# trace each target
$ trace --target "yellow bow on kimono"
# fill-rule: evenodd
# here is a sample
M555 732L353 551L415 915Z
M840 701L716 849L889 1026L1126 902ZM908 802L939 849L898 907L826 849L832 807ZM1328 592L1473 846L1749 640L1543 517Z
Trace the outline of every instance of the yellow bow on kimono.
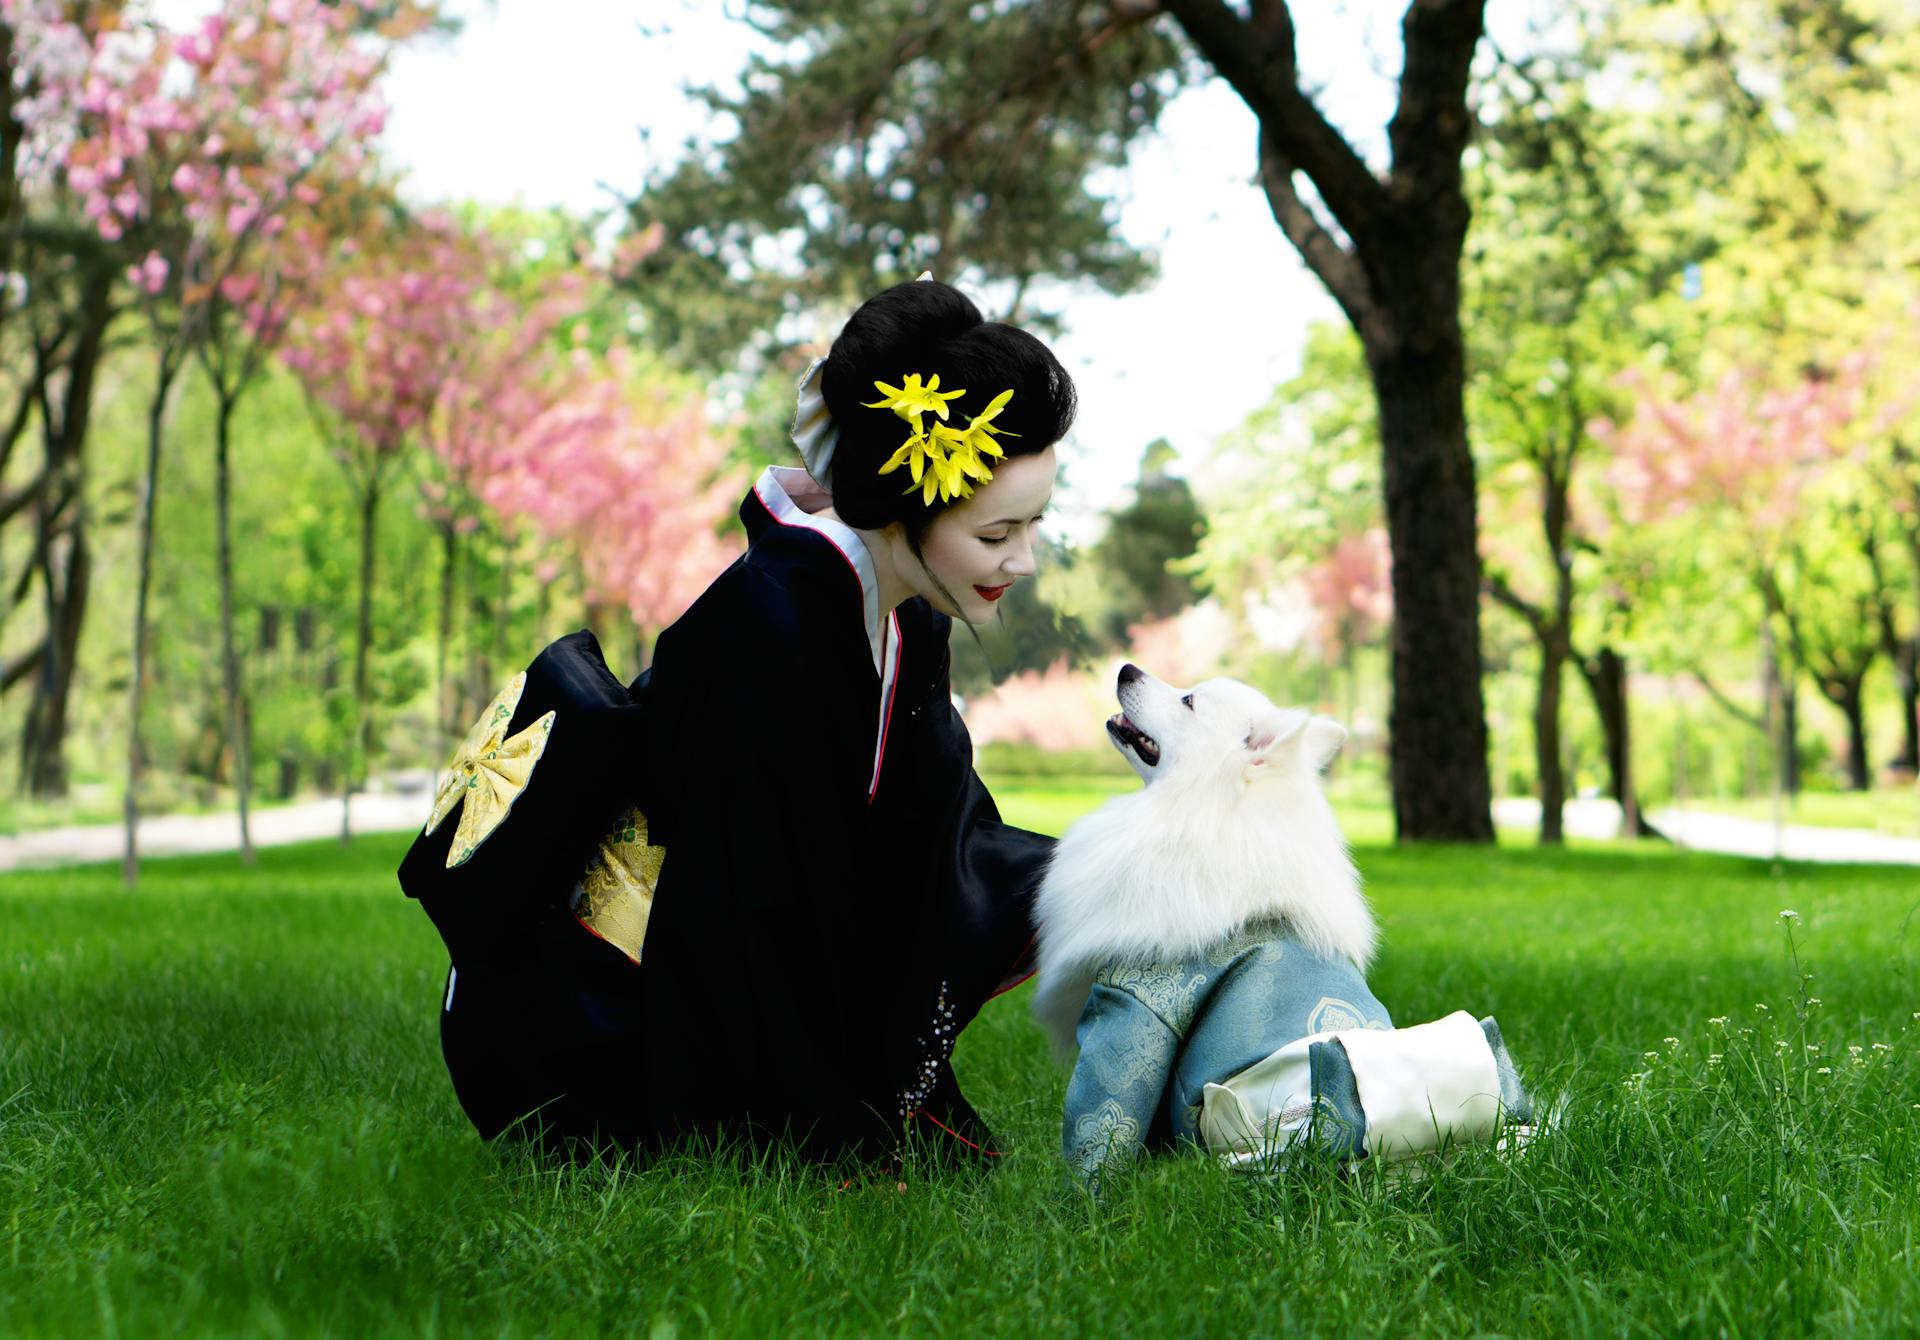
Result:
M527 675L521 671L482 714L449 765L448 773L441 783L423 835L431 835L456 806L464 806L445 864L450 869L465 863L503 821L526 786L548 742L556 713L551 710L511 739L504 736L525 687Z

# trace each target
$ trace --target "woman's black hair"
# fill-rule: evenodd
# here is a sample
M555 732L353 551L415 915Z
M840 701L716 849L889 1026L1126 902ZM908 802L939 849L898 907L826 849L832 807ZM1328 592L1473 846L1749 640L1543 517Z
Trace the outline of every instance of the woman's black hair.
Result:
M925 503L904 466L883 476L877 472L905 441L911 429L892 411L864 404L882 398L875 381L898 386L906 375L939 376L941 390L965 389L966 395L949 402L949 422L962 426L1004 390L1015 393L993 422L1007 434L997 440L1008 457L1038 453L1061 439L1073 423L1077 402L1073 380L1043 342L1015 326L984 320L975 304L954 287L928 279L896 285L869 299L856 310L834 342L821 373L822 392L839 435L830 470L835 511L849 526L878 530L893 522L903 523L908 544L917 557L926 528L950 503Z

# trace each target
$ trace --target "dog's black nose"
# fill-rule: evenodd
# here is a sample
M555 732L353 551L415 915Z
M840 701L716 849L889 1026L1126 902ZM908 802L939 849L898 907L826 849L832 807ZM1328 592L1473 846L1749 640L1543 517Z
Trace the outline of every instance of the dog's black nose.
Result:
M1118 683L1122 686L1145 677L1145 673L1130 663L1122 665L1118 675Z

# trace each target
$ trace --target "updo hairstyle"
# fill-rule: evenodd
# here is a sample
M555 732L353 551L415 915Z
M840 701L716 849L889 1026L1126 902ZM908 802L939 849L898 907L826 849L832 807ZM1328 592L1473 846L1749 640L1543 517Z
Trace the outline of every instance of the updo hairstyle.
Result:
M877 473L912 431L905 421L889 410L864 404L881 398L875 380L898 386L907 375L939 376L941 389L965 388L966 395L949 402L949 422L961 427L1005 389L1015 392L993 423L1008 434L997 440L1008 457L1039 453L1063 437L1073 423L1077 401L1072 379L1043 342L1015 326L984 320L974 303L953 287L930 279L901 283L870 298L856 310L834 342L821 373L821 391L839 434L831 468L834 509L844 522L859 529L880 529L896 521L904 524L909 545L917 555L925 530L951 502L924 503L905 465L883 476Z

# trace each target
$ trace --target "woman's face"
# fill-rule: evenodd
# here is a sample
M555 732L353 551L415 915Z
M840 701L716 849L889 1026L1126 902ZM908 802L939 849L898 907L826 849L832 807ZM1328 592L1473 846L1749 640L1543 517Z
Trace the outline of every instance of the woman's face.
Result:
M991 621L997 600L1018 580L1035 574L1036 530L1053 491L1057 463L1052 446L1038 453L1012 457L992 465L993 478L934 519L921 540L926 569L938 578L939 586L919 574L919 592L937 609L974 625ZM941 593L940 584L960 603L956 610Z

